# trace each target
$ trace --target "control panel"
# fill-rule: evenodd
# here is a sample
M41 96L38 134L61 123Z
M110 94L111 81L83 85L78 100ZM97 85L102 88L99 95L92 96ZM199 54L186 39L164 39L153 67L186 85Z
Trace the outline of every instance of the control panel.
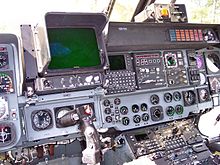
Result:
M18 40L16 36L12 35L5 35L1 34L0 37L4 38L4 37L8 38L4 41L0 40L0 151L1 151L7 150L15 146L19 143L21 136L21 121L18 103L19 87L18 89L19 83L19 79L17 79L17 76L20 76L18 62L18 58L19 54L18 49ZM14 43L7 44L11 39Z
M126 53L127 54L120 53L118 54L109 54L108 59L109 57L110 69L110 70L106 72L104 88L105 86L107 89L107 93L110 94L123 93L132 92L136 90L135 72L134 71L133 66L133 62L132 58L133 58L130 54Z
M53 94L45 96L40 96L39 102L34 105L30 105L24 109L24 115L26 123L27 133L27 138L29 141L33 141L45 139L47 140L51 138L56 137L62 136L68 138L73 138L80 137L83 135L80 134L79 125L75 123L66 125L59 122L62 117L69 112L74 110L81 106L87 105L90 107L90 111L84 112L91 117L97 127L99 127L100 123L99 114L99 108L97 104L97 98L93 96L95 94L91 91L82 91L80 92L74 92L67 94Z
M89 89L97 87L102 85L102 75L99 73L94 73L88 74L77 74L69 76L55 76L51 77L37 78L36 80L35 87L39 94L40 93L55 93L64 91L81 90Z
M118 141L122 142L121 145L122 147L118 149L118 152L123 152L128 156L135 158L146 155L149 159L153 160L156 164L171 165L169 164L181 165L196 164L207 165L207 164L211 165L215 165L216 163L211 155L211 153L204 142L202 136L194 125L192 120L187 120L183 121L180 121L163 124L142 129L138 129L134 131L125 132L118 137ZM128 147L127 151L122 149ZM128 152L131 151L131 153Z
M131 95L119 96L106 97L100 100L101 108L102 112L103 128L109 128L113 127L119 130L127 130L142 127L164 122L186 118L191 113L198 113L200 109L197 107L209 108L213 106L209 93L209 88L205 87L197 89L193 88L185 87L185 88L169 90L157 91L144 92L136 94Z
M163 61L163 57L161 53L159 52L148 52L150 53L145 52L147 53L142 53L134 54L134 61L136 73L137 82L139 90L140 89L153 88L158 87L165 86L165 78Z
M6 152L12 149L16 150L8 156L17 158L10 161L12 162L17 159L20 152L19 163L25 160L28 164L36 158L46 158L41 155L49 154L53 160L55 148L50 149L51 144L65 150L66 146L74 141L80 141L81 148L79 153L85 155L81 150L84 146L84 139L89 146L92 142L97 150L93 153L85 153L96 159L101 152L101 141L98 134L108 135L112 130L113 134L109 136L111 141L123 139L120 147L129 149L132 158L137 158L146 155L159 164L177 164L202 163L211 164L210 151L206 146L201 135L193 123L194 119L198 118L203 113L219 105L220 83L220 70L219 25L169 24L110 23L107 43L104 43L101 33L104 27L99 30L82 28L81 32L85 30L91 37L97 37L91 31L98 32L100 44L96 44L96 38L93 43L96 49L95 54L90 56L91 51L82 52L80 59L76 58L80 52L70 53L75 51L75 43L64 49L68 55L61 51L54 55L55 64L49 64L51 61L44 61L50 58L43 57L40 64L38 60L43 56L43 46L39 52L35 44L35 38L29 34L33 31L29 28L28 33L23 33L24 43L24 58L20 56L18 40L14 35L0 35L0 152ZM78 24L74 22L73 30L66 28L69 20L74 20L68 16L65 20L67 21L63 29L52 26L50 30L56 32L55 39L62 29L67 39L63 44L70 43L69 34L77 34L79 29ZM92 131L93 137L85 131L88 127ZM67 58L65 66L59 61ZM33 64L37 64L34 69L27 68ZM81 39L84 34L82 33L75 42ZM22 61L26 61L31 60L26 66ZM81 21L81 15L74 17ZM23 68L27 70L23 76ZM74 156L71 151L68 155ZM84 21L83 28L87 25ZM118 143L111 146L117 147ZM25 77L23 83L21 78ZM99 19L92 19L99 22ZM34 43L29 44L29 40ZM81 46L85 46L83 41ZM104 147L109 146L105 143ZM42 66L44 62L48 63Z

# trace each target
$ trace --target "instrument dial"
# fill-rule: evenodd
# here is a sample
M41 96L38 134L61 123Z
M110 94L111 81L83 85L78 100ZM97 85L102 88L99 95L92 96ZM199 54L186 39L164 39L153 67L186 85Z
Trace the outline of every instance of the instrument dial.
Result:
M4 73L0 73L0 93L10 93L14 92L12 78L8 75Z
M32 120L33 128L36 130L44 130L50 128L52 125L52 115L50 111L48 110L38 110L40 111L36 111L32 113Z
M207 93L209 93L207 89L202 89L200 90L199 91L199 97L201 102L205 102L205 101L209 100L209 94Z
M0 53L0 68L5 68L8 64L8 55L4 53Z
M196 96L195 92L190 90L191 91L184 91L183 93L184 103L187 107L188 106L192 105L196 103Z
M11 141L11 128L6 126L7 127L0 127L0 143L6 143L7 141Z

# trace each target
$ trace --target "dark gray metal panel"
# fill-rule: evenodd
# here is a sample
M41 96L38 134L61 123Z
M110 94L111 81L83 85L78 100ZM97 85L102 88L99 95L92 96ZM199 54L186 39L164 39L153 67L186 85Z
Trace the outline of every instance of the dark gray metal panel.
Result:
M177 49L177 48L181 49L185 48L189 49L192 48L194 49L206 47L212 45L219 45L219 41L214 42L210 43L204 41L196 42L171 42L169 34L169 29L194 29L198 28L203 30L208 28L213 29L217 34L220 25L202 24L170 23L159 24L151 23L136 23L114 22L110 22L109 27L107 41L107 51L111 52L114 51L131 51L138 50L171 49Z
M21 35L23 44L24 54L25 69L26 77L27 81L29 79L36 79L37 77L38 72L37 69L36 54L35 50L33 34L32 30L31 25L21 25Z

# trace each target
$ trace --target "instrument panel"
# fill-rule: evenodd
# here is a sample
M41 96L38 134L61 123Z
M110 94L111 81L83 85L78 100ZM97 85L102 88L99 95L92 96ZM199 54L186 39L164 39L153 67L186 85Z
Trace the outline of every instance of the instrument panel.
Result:
M18 145L21 137L21 122L20 113L18 105L18 93L17 83L19 83L19 79L16 79L19 73L18 65L18 53L19 55L17 44L18 40L16 36L12 35L3 35L4 34L0 35L4 38L6 36L8 37L8 40L13 40L15 44L7 44L7 40L2 41L1 39L0 42L0 143L1 151L8 150L8 148L14 147L14 146Z
M104 66L103 70L95 72L87 72L58 75L43 76L37 73L38 77L24 80L23 87L20 83L17 77L22 77L22 73L17 66L22 65L18 55L18 48L12 44L2 44L0 41L0 152L7 151L15 147L26 147L40 145L46 143L54 143L71 139L82 139L83 135L79 127L79 123L74 122L76 109L86 105L90 109L84 112L91 120L96 128L101 132L113 128L115 132L120 131L125 132L136 129L140 129L183 119L214 107L213 98L219 99L220 85L220 48L215 44L219 44L219 37L215 27L202 25L193 29L192 25L186 25L186 29L179 25L159 25L145 24L134 26L130 24L123 24L123 28L116 23L110 25L107 43L107 53L108 65ZM68 118L64 115L74 112ZM19 94L19 87L22 88L22 94ZM136 139L142 141L140 136ZM176 140L182 140L186 140L181 138ZM118 40L115 40L116 35Z

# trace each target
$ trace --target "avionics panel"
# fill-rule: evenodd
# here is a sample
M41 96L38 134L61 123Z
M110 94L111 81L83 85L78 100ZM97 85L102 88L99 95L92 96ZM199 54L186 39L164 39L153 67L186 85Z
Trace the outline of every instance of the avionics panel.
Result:
M112 92L100 99L100 101L103 125L101 126L104 128L109 128L113 127L119 130L125 130L137 128L165 122L179 119L186 118L192 113L199 113L201 109L212 108L213 104L210 93L209 84L207 77L205 58L204 54L200 50L190 49L173 49L169 50L140 51L118 52L113 52L109 53L110 68L109 72L124 71L133 71L135 76L136 84L137 85L136 90L128 92L123 91L118 93L114 88ZM114 83L114 79L108 79L108 83L110 84ZM115 55L115 60L111 58ZM133 65L126 65L131 63Z
M133 67L132 55L128 53L124 53L120 52L122 53L114 53L108 54L108 57L110 66L109 70L106 71L104 88L105 86L107 89L108 94L124 93L129 92L135 91L136 89L135 73Z
M153 88L158 87L162 87L166 85L164 70L163 57L161 53L162 52L147 52L137 53L135 51L134 56L134 62L136 74L137 82L139 90L140 89Z

